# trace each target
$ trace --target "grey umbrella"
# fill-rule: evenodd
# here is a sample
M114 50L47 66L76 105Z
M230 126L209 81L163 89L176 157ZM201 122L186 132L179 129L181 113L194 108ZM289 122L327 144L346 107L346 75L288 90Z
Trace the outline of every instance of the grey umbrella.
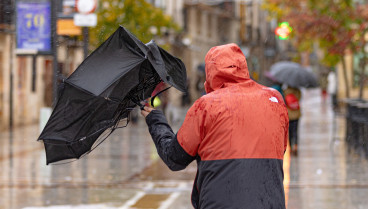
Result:
M271 66L270 71L270 75L279 82L282 83L286 84L293 87L303 87L310 88L317 87L318 85L317 79L315 75L311 72L297 63L288 61L282 61L276 63Z

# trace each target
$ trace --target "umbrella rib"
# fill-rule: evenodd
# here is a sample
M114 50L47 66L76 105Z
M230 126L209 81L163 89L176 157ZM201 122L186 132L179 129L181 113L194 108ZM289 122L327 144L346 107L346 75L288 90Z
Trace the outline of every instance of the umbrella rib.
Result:
M67 79L63 82L66 83L76 88L77 89L82 91L93 96L98 96L93 93L87 90L76 85L71 82L70 83Z
M87 138L96 134L102 130L103 130L107 129L113 125L113 120L109 120L104 123L108 123L109 124L105 126L88 135L89 136L84 136L76 140L72 141L61 140L57 140L53 139L53 140L58 141L65 142L65 144L55 143L45 142L45 140L48 141L51 139L46 139L41 141L43 141L47 144L59 146L72 145Z
M55 163L51 163L54 165L61 165L70 163L76 161L81 158L85 156L91 152L107 139L107 137L108 137L112 134L113 130L111 130L109 134L102 139L96 146L88 151L82 155L78 157L74 158L74 160L71 159L71 160L67 162ZM76 156L77 156L76 154L70 146L71 145L73 144L70 144L68 145L67 146L72 153ZM92 135L91 133L90 137Z
M144 82L137 86L137 89L133 89L129 94L128 92L128 98L134 103L139 106L141 106L140 101L146 99L143 97L142 99L138 97L139 98L137 98L130 93L133 91L138 92L143 90L143 92L148 88L155 86L156 84L154 81L159 78L156 73L155 75L151 77ZM115 128L116 128L118 123L117 122L121 120L121 118L122 112L125 110L121 110L118 114L117 118L110 120L106 121L107 125L102 128L99 129L92 133L77 140L73 141L65 141L67 145L71 145L86 138L90 137L96 134L102 130L106 129L110 127L115 123L116 123ZM122 103L123 101L116 98L107 98L110 99L108 100L113 102ZM48 144L59 145L61 145L57 143L51 143L47 142ZM66 82L69 84L75 87L72 83ZM83 89L81 89L91 94L93 93L91 93ZM66 144L61 144L63 145L65 145ZM119 118L120 118L120 119L116 119Z

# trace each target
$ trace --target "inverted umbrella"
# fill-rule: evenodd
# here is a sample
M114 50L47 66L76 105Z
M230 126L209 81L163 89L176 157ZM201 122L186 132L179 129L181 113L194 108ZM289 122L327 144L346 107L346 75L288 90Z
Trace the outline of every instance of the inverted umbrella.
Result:
M317 79L314 74L303 67L297 63L288 61L281 61L283 62L278 62L272 65L270 69L270 76L271 76L276 80L281 83L284 83L290 86L295 87L303 87L310 88L317 87L318 83Z
M38 139L44 142L47 164L70 159L77 159L91 151L118 127L125 127L119 124L123 119L127 119L131 110L137 105L142 105L140 102L150 97L156 86L162 81L185 93L186 90L186 70L183 62L156 45L154 41L144 44L123 27L119 27L111 36L84 60L81 64L60 86L58 101L46 125Z

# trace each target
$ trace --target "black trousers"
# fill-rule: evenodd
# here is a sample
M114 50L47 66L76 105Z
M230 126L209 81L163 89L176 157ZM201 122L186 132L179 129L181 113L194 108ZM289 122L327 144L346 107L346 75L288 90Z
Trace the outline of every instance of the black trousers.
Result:
M290 120L289 123L289 139L290 147L292 148L293 146L298 144L298 123L299 119L295 120Z
M337 110L338 106L337 94L336 96L336 94L332 94L331 96L332 100L332 106L334 111Z

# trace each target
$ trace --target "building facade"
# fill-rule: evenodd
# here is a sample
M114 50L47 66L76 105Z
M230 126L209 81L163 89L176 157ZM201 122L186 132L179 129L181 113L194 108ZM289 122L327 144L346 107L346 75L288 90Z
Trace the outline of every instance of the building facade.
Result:
M262 8L262 1L256 0L228 1L212 1L206 0L202 1L194 0L182 0L178 1L166 0L156 0L151 2L157 6L163 8L165 12L173 17L173 18L183 29L182 33L172 43L173 53L184 61L187 68L189 83L190 94L193 100L199 97L203 94L203 84L204 80L203 75L204 58L209 49L214 46L229 43L236 43L241 47L247 59L249 70L253 79L262 82L263 71L267 71L277 58L277 53L280 49L280 45L275 38L274 31L277 25L275 20L269 20L266 12Z
M171 52L176 56L182 59L187 69L189 93L192 101L200 97L203 93L202 91L204 79L203 80L204 69L199 69L199 66L203 66L205 56L209 49L214 46L229 43L239 43L239 30L238 3L229 1L224 2L184 0L175 1L169 0L151 1L154 5L163 9L165 13L171 16L178 25L182 27L182 32L171 39ZM173 89L169 91L171 101L174 105L179 106L181 102L180 93Z
M53 56L49 55L45 55L35 54L17 50L16 42L15 9L15 0L3 0L0 4L0 130L29 124L38 123L40 116L40 109L44 107L52 107L53 103ZM83 59L83 50L80 43L76 39L65 36L58 36L58 64L59 80L67 76L80 64Z

